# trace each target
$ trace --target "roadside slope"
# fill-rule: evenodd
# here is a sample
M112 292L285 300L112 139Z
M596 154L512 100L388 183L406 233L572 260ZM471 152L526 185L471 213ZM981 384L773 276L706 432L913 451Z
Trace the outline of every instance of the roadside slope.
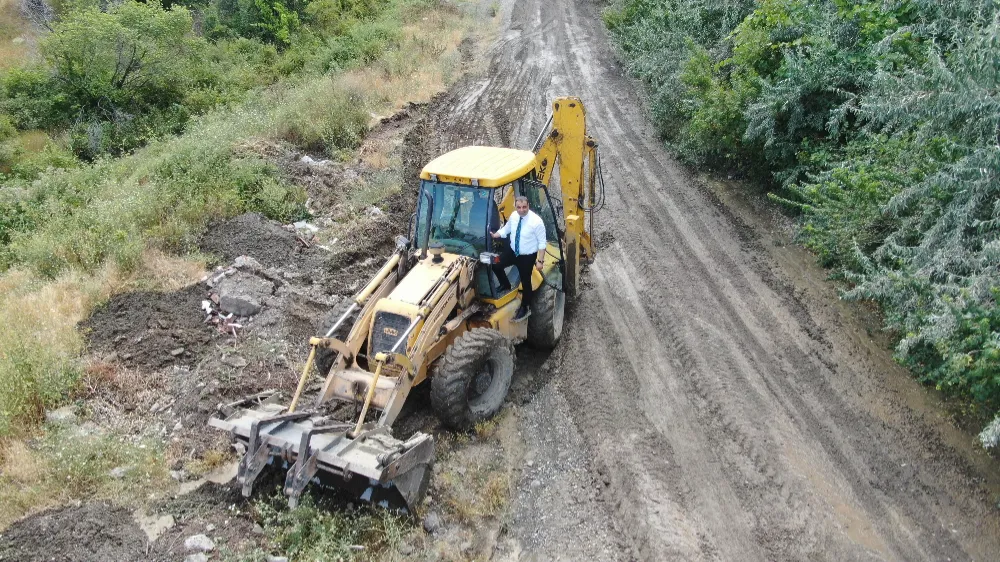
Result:
M981 457L929 401L909 399L921 392L879 347L856 333L862 326L841 307L806 254L783 260L759 234L775 228L751 210L741 219L676 164L656 138L634 84L623 78L607 43L598 8L593 2L527 0L504 5L505 27L480 78L465 81L436 103L424 129L426 158L467 143L509 144L527 149L544 121L549 101L554 95L579 95L587 104L591 131L600 140L609 186L607 209L597 220L599 253L582 296L572 308L563 344L544 362L592 459L591 467L608 486L603 496L615 523L639 559L818 559L984 560L1000 552L1000 518L991 498L1000 490L995 463Z

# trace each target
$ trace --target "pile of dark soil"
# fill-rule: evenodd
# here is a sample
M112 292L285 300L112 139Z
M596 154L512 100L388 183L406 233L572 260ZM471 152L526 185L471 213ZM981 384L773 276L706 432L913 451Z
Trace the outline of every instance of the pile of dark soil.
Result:
M405 235L406 227L405 221L401 223L390 216L386 215L374 218L357 226L337 245L337 249L326 262L324 267L330 276L327 286L334 294L353 294L367 281L378 272L395 248L395 236Z
M0 538L0 560L27 562L97 562L142 560L146 558L147 538L127 510L102 503L92 503L74 507L46 511L17 522L7 529Z
M303 247L297 240L295 234L286 230L276 223L256 213L248 213L210 225L199 244L202 251L222 257L224 262L232 262L237 256L246 255L252 257L265 267L281 268L291 264L303 253L309 253L311 249Z
M209 357L195 369L172 369L167 376L169 394L173 399L171 406L172 421L182 421L186 427L203 427L218 404L232 402L267 390L278 390L291 397L298 382L298 370L285 359L273 354L265 353L256 357L241 354L242 346L238 346L233 352L225 355L217 351L218 357Z
M113 358L128 366L155 369L173 364L192 365L211 347L214 339L221 336L212 326L204 323L205 316L201 309L201 301L207 297L207 291L202 285L197 284L172 293L148 292L144 291L120 294L113 297L78 326L85 335L89 348L113 354Z

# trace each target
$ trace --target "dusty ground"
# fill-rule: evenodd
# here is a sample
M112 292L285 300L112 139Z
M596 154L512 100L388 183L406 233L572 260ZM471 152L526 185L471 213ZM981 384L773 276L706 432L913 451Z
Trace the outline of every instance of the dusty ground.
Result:
M862 308L842 303L810 256L791 244L788 221L738 186L698 179L679 167L654 136L635 84L624 78L609 47L595 2L564 0L521 0L501 3L502 31L479 72L473 72L447 93L374 133L402 140L403 175L410 178L419 164L449 149L476 142L530 148L553 95L576 94L586 101L591 132L600 142L609 188L607 207L597 220L598 258L588 271L583 293L570 307L564 340L551 355L521 349L510 404L495 427L481 436L440 433L419 392L407 407L398 431L425 429L438 433L441 455L426 511L440 515L443 524L431 534L415 527L394 557L519 560L992 560L1000 554L1000 474L996 463L974 448L972 435L959 430L939 403L892 362L884 340L871 334L877 324ZM302 358L301 327L315 321L377 264L393 234L392 220L409 215L411 193L405 189L351 233L365 243L361 254L332 250L263 266L283 268L264 317L236 343L206 326L167 366L161 353L132 353L166 376L174 401L158 412L164 423L185 422L180 438L196 441L195 425L217 398L250 390L234 381L275 379L284 389L295 383L291 365ZM209 488L202 513L181 498L158 508L184 522L155 543L152 550L170 559L179 537L205 528L232 499ZM116 331L99 327L100 312L88 326L109 336L93 347L107 359L142 368L115 346ZM296 172L319 191L339 187L344 170L312 167ZM503 501L485 506L460 483L481 482L509 494ZM10 528L3 540L38 532L54 515L38 515ZM151 297L132 295L112 301L104 315L120 322L117 304ZM343 199L313 197L333 220ZM111 539L129 551L134 533L127 526ZM140 330L170 330L137 315ZM216 247L227 264L244 250ZM363 178L364 166L349 172Z
M4 544L0 554L3 560L50 560L54 562L99 562L109 560L141 560L146 552L146 536L136 524L128 510L103 503L92 503L42 513L23 520L4 534ZM44 550L47 554L39 557L39 550Z
M527 0L507 3L507 28L493 50L489 71L453 91L447 106L432 114L438 152L471 141L530 146L554 94L577 94L587 102L590 130L599 139L610 188L607 208L597 221L602 250L590 271L586 290L570 311L565 339L544 365L556 373L526 410L545 412L543 428L528 440L537 442L566 415L590 458L589 474L599 476L604 521L625 549L604 555L605 538L582 532L567 542L563 530L536 516L539 494L530 493L533 475L524 473L513 506L515 551L545 559L601 558L758 560L801 559L989 560L1000 552L1000 482L996 464L972 446L973 436L956 430L942 408L892 362L883 342L869 336L871 324L857 308L843 304L809 255L791 246L785 222L735 187L700 183L674 162L655 137L634 84L621 76L593 2ZM552 490L576 485L577 473L561 471L544 484L544 515L562 518L568 503ZM529 436L531 415L522 415ZM584 509L599 521L601 510Z

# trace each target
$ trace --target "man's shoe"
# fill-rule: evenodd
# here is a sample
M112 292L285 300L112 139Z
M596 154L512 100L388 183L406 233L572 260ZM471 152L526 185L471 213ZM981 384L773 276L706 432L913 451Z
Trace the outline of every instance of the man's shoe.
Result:
M518 321L522 320L526 318L530 315L530 311L527 307L521 306L518 310L513 319L514 321Z

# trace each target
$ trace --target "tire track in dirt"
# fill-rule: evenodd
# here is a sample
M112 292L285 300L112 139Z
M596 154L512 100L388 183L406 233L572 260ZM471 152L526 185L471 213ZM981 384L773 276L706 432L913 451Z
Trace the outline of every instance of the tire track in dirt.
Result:
M606 241L585 282L585 292L571 308L564 341L550 359L560 374L553 381L570 405L572 418L591 451L592 465L608 486L603 495L617 530L630 540L639 559L845 559L954 560L985 559L999 551L997 514L981 484L989 479L967 462L968 452L942 439L928 418L885 392L894 385L880 379L879 364L851 354L850 336L840 336L840 320L824 312L824 305L800 300L753 233L675 164L654 136L632 82L624 80L607 44L596 4L588 2L526 0L505 2L500 36L489 52L486 73L465 79L432 106L425 129L428 158L463 144L482 142L528 148L545 119L550 98L568 93L585 99L591 131L600 140L609 183L608 206L598 221L597 240Z

